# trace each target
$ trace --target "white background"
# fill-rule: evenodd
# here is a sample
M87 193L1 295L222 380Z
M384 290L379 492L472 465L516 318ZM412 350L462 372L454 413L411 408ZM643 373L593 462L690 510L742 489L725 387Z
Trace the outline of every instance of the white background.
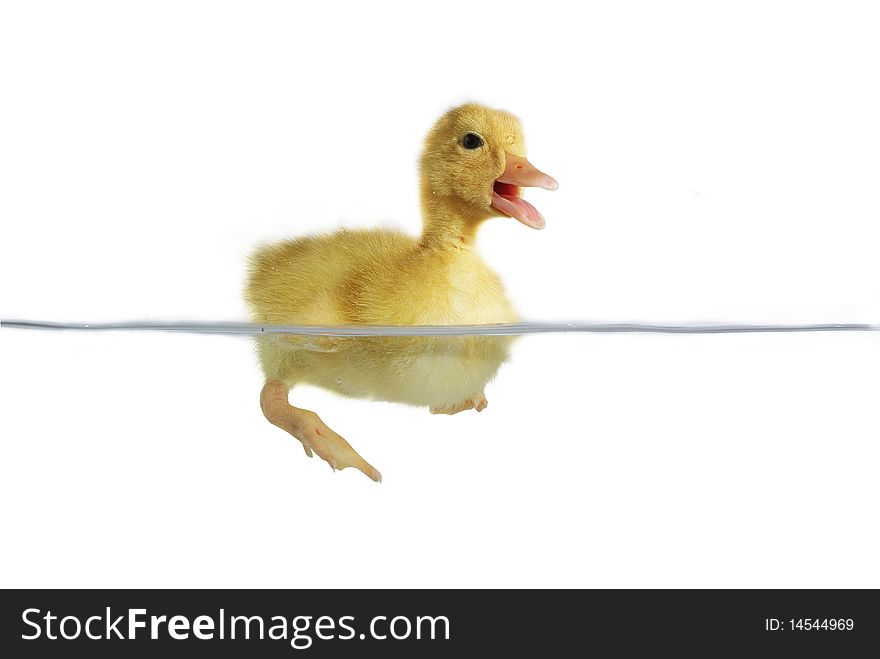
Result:
M484 227L478 245L527 319L612 321L873 322L880 320L878 22L868 3L534 3L446 2L434 4L210 2L4 3L0 19L2 316L64 320L245 319L241 294L245 257L259 242L345 226L393 225L419 231L416 163L424 131L449 106L471 99L514 111L525 123L532 162L560 180L559 192L531 191L528 196L548 219L542 233L500 218ZM0 586L501 587L880 587L877 503L880 496L880 334L707 336L565 335L525 338L488 392L488 411L433 418L423 409L339 398L316 389L294 389L292 401L317 412L384 474L381 486L352 470L335 473L262 418L257 401L262 380L248 340L234 338L152 334L62 334L3 330L0 463Z

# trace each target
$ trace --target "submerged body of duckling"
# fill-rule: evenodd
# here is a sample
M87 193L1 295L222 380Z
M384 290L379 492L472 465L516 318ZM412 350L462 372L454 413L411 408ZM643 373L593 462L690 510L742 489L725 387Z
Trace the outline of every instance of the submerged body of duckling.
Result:
M254 253L245 295L255 322L297 325L441 325L511 323L519 320L498 277L477 254L474 240L480 223L492 216L505 215L535 229L544 228L543 216L520 196L522 186L556 189L556 182L526 161L524 140L518 119L508 113L470 104L451 109L436 123L426 139L421 161L421 201L424 231L418 239L393 230L347 230L270 245ZM322 337L272 334L256 338L266 381L259 400L266 418L301 441L307 456L316 453L336 470L354 466L375 481L381 480L380 474L312 411L290 405L287 392L298 383L309 383L345 395L430 407L431 412L449 414L486 408L484 388L508 357L512 336L415 337Z

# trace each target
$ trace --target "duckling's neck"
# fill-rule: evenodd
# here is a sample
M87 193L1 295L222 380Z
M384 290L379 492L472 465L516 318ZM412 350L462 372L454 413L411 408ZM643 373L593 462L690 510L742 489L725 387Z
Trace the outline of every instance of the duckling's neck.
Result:
M483 213L475 212L472 206L462 201L447 197L443 198L429 195L422 195L422 211L424 227L421 242L425 247L443 249L459 249L473 246L478 228L488 216Z

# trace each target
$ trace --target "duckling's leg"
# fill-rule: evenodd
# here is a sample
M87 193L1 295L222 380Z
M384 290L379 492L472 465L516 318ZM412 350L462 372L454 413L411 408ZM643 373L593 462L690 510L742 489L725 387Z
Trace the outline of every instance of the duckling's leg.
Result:
M465 410L474 409L478 412L480 412L487 407L488 403L483 392L460 403L452 405L431 406L429 409L432 414L445 414L452 415Z
M287 431L301 442L307 455L312 458L313 450L335 470L340 470L349 467L355 467L376 482L381 482L381 473L365 461L350 445L347 441L323 423L316 413L290 405L288 401L289 387L279 380L269 380L263 387L260 398L261 408L267 419L274 425Z

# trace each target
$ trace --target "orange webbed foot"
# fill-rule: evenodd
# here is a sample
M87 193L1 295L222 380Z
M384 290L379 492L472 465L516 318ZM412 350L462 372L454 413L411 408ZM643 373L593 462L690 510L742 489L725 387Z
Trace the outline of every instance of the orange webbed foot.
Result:
M460 403L449 405L431 406L429 409L432 414L443 414L452 415L466 410L473 409L479 412L486 408L489 403L482 392Z

